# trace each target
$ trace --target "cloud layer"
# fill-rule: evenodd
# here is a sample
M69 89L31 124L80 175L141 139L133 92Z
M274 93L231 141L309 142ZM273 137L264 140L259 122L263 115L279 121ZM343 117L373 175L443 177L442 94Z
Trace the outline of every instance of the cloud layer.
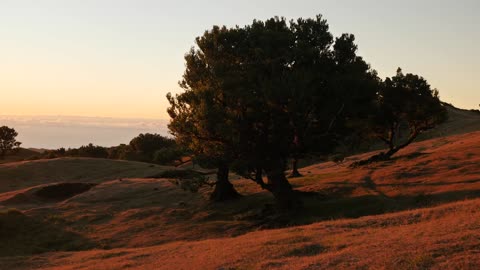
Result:
M97 117L61 116L22 116L0 115L0 126L5 125L14 128L19 134L17 140L22 142L22 147L29 147L53 149L61 147L78 147L90 143L105 146L114 146L123 143L127 143L134 137L141 133L158 133L162 135L168 135L167 125L169 120L143 119L111 118Z

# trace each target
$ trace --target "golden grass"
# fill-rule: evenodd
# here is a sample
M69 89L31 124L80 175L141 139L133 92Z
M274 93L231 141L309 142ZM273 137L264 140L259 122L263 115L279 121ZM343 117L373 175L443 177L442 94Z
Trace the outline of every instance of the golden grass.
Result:
M0 247L0 257L26 255L41 253L54 250L84 250L96 246L88 240L78 234L64 229L48 219L43 220L25 215L21 212L17 210L0 211L0 238L2 241ZM55 217L48 217L51 219Z
M283 218L282 222L263 216L264 212L272 202L272 196L250 181L242 179L234 180L235 187L244 195L240 200L214 205L206 201L210 189L204 188L198 193L185 192L165 179L144 179L141 174L148 176L162 169L143 164L130 164L131 171L122 171L118 162L104 169L105 160L79 159L56 160L29 165L30 173L47 177L55 161L62 173L69 172L68 166L84 169L81 177L75 173L62 181L87 180L100 183L88 191L56 203L24 206L12 204L7 206L24 209L25 216L78 235L96 247L92 250L73 252L53 252L25 257L0 257L0 265L8 269L259 269L480 269L480 132L476 132L416 143L398 153L397 157L391 161L354 169L347 167L350 163L373 154L369 153L347 158L346 162L340 165L330 162L317 164L300 169L304 177L292 179L292 183L297 189L317 193L304 198L305 206L303 212ZM0 194L0 205L4 197L27 193L38 187L25 188ZM24 186L41 184L41 181L24 180ZM133 178L114 179L130 173ZM96 161L103 165L94 168ZM21 179L25 176L17 169ZM0 167L0 178L4 179Z
M109 180L132 177L148 177L159 173L171 167L139 162L88 158L60 158L56 159L25 161L0 164L0 193L16 190L48 183L65 182L91 182L98 183Z
M454 203L433 208L348 220L329 221L291 228L253 232L238 237L212 239L188 242L181 241L145 248L121 248L110 250L97 250L69 253L60 252L31 257L28 263L24 262L24 269L37 267L44 269L143 269L476 269L480 263L480 199ZM4 261L12 263L12 258Z

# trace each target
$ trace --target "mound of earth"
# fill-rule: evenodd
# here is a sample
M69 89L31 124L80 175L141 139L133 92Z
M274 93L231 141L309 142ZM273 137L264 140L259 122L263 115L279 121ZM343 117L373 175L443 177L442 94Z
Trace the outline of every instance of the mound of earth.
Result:
M38 197L43 199L50 200L61 201L74 196L85 192L89 190L98 184L92 183L60 183L58 184L54 184L43 187L35 191L33 194Z
M52 251L75 251L89 249L94 247L94 245L78 234L64 230L61 226L56 224L55 216L50 216L42 220L36 219L28 216L17 210L8 210L0 214L0 257L9 256L29 255Z
M55 159L15 162L0 164L0 193L18 190L45 184L64 182L71 182L76 183L80 182L99 183L121 178L143 178L158 174L166 170L172 170L174 167L138 162L102 159L88 158L61 158Z
M0 194L0 204L8 206L13 206L18 207L26 204L30 205L35 204L40 204L48 202L59 202L83 193L88 191L98 184L94 183L53 183L55 184L42 185L22 190Z

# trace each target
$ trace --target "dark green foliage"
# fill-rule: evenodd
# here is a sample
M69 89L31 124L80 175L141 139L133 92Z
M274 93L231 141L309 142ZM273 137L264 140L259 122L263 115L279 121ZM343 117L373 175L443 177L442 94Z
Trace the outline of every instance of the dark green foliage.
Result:
M129 145L123 144L117 145L119 146L109 148L108 151L108 157L109 159L128 160L135 160L135 153Z
M109 158L109 153L107 148L101 146L93 145L91 142L90 144L82 146L78 148L72 148L64 149L66 148L61 148L54 150L48 150L41 154L41 157L44 158L50 159L62 157L80 157L103 158Z
M185 151L181 149L178 147L167 147L169 148L165 148L155 151L154 155L153 160L154 163L163 164L173 164L177 162L181 161L182 157L185 156Z
M172 147L175 145L175 140L156 134L144 133L146 134L141 134L131 140L129 144L132 150L136 153L138 158L142 161L151 162L154 158L154 153L161 149Z
M254 180L275 195L279 206L290 208L298 205L298 200L284 174L288 158L298 159L308 152L330 152L341 138L352 129L347 125L363 112L359 102L373 100L378 82L376 75L362 59L356 56L356 47L353 35L344 35L334 42L327 23L320 15L313 19L300 19L288 22L283 18L276 17L265 21L255 21L250 25L235 28L215 27L196 40L197 48L192 48L186 56L186 71L180 84L185 91L174 98L170 93L167 97L171 105L168 111L172 119L168 127L179 142L197 154L216 160L218 167L233 166L243 175L255 175ZM269 182L264 183L261 177L264 171Z
M151 177L156 178L168 178L172 180L170 181L184 190L189 191L195 193L202 187L211 187L216 185L216 182L210 181L208 177L204 174L197 171L191 170L182 170L167 170L159 174Z
M117 146L108 148L91 144L86 145L78 148L60 148L56 150L46 150L40 157L47 158L70 157L81 157L104 158L112 159L151 162L163 164L173 164L187 154L184 150L177 146L174 140L157 134L150 134L141 134L131 140L130 144L121 144Z
M7 127L8 126L3 126L1 127L0 128L0 159L2 159L8 154L13 153L18 150L21 144L21 142L16 141L16 136L17 138L18 134L15 130L15 129Z
M412 74L403 74L399 67L396 76L386 79L379 92L377 103L377 113L374 120L372 130L374 136L386 143L389 148L387 152L379 155L376 159L387 159L401 149L405 147L415 140L418 135L425 131L433 128L447 119L447 111L439 99L438 90L431 88L427 81L422 77Z
M90 144L83 146L82 146L77 150L75 154L72 154L72 156L76 156L83 157L102 158L108 158L108 152L106 148L104 147L93 145L91 142Z

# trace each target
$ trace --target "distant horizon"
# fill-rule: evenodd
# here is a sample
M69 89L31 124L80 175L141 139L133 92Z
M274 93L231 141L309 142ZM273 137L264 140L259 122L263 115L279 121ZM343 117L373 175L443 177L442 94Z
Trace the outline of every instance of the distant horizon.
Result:
M168 119L163 119L104 117L74 116L24 116L0 115L0 126L5 125L12 127L19 133L17 140L22 142L21 148L54 149L63 148L76 148L91 143L106 147L116 146L123 143L128 144L133 138L141 133L157 133L164 136L170 136L167 129Z
M99 0L95 1L64 1L58 0L28 1L0 1L0 33L2 40L0 47L0 86L4 97L0 115L70 115L108 117L161 119L168 117L165 109L169 105L165 97L167 92L178 93L183 90L177 85L185 69L184 55L195 43L195 38L214 25L241 26L251 23L254 19L263 20L279 15L288 19L311 18L321 13L328 22L332 33L337 37L344 33L355 34L360 54L378 73L380 78L393 76L400 66L406 73L413 73L425 77L432 87L439 89L441 98L462 108L477 109L480 102L480 77L480 54L475 53L480 40L479 18L480 1L464 0L459 2L426 0L420 2L412 0L399 1L378 1L372 0L335 2L323 0L302 0L294 2L281 0L243 1L226 1L212 0L206 4L198 1L167 2L146 0L130 1Z
M160 118L156 119L152 118L128 117L83 116L67 115L0 115L0 126L6 125L15 129L19 133L18 140L22 143L21 148L49 149L68 148L76 148L91 143L105 147L109 147L116 146L123 143L128 144L130 140L141 133L156 133L165 136L170 136L167 126L170 118ZM461 108L447 101L442 101L450 104L459 109L466 110L471 110L477 108Z
M425 78L432 87L439 90L441 100L463 109L479 109L480 97L480 64L480 54L476 53L480 38L480 15L480 1L464 0L459 2L431 0L420 1L406 0L402 2L368 0L335 2L323 0L302 0L294 2L281 0L243 1L213 0L207 3L195 1L165 2L148 0L126 1L101 0L95 1L66 1L58 0L20 1L0 1L0 33L2 40L0 47L0 87L2 95L0 110L0 125L10 125L17 130L23 146L40 147L75 147L92 142L105 146L126 142L139 132L154 132L167 135L166 123L169 118L166 110L169 105L166 97L167 91L175 94L183 91L178 84L185 69L184 55L195 45L195 39L214 25L239 26L250 24L254 19L263 20L276 16L292 19L313 17L320 14L327 20L332 34L337 37L344 33L355 34L359 55L376 70L381 79L393 76L399 66L406 73L417 74ZM61 119L47 123L26 120L50 117ZM88 126L85 117L89 117L92 126Z

